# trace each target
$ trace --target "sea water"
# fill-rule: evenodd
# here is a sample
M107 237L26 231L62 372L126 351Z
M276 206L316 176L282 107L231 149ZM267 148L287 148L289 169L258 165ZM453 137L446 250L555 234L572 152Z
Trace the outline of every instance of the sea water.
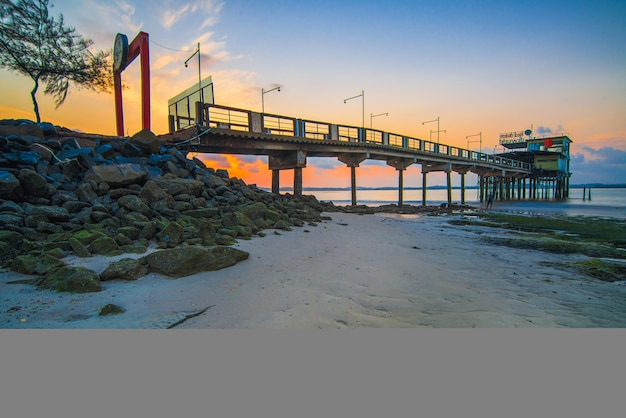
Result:
M493 210L525 213L548 213L575 216L593 216L610 217L626 219L626 188L605 188L587 189L584 198L582 188L570 188L569 199L559 200L550 199L528 200L494 201ZM357 203L369 206L378 206L398 203L399 196L397 190L383 189L357 189ZM325 190L321 189L309 190L305 188L304 193L314 195L319 201L329 201L339 206L351 205L351 191L346 189L338 190ZM447 202L447 189L428 189L426 193L427 205L439 205ZM418 189L404 190L403 199L404 204L418 206L422 204L422 191ZM481 204L477 189L467 189L465 193L465 204L472 206L481 207ZM461 200L460 189L452 189L452 202L458 204ZM589 191L592 195L589 200Z

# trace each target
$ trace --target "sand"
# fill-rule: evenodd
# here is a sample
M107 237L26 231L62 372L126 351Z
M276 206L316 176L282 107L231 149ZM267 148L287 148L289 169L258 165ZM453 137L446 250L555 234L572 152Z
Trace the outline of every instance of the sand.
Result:
M434 327L439 328L626 327L626 282L607 283L544 263L583 259L580 255L567 256L490 245L480 239L483 234L506 234L477 227L470 228L448 225L450 218L467 215L430 216L378 214L368 215L328 213L332 219L314 226L307 225L289 232L268 230L266 236L240 241L236 247L249 252L249 259L217 272L205 272L182 278L174 279L152 273L133 282L102 282L103 290L97 293L71 294L37 289L32 285L7 283L29 277L4 270L0 271L0 328L107 328L284 329L379 328ZM74 257L66 259L71 265L83 265L100 273L115 258L95 257L84 259ZM100 309L108 303L119 305L127 311L119 315L99 316ZM140 257L129 253L123 257Z

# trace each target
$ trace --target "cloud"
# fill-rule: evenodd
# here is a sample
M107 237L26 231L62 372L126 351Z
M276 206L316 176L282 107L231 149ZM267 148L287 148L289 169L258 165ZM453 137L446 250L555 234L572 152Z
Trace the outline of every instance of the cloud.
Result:
M187 13L191 8L191 4L186 4L181 7L177 10L166 10L162 18L162 24L164 28L169 29Z
M537 135L547 135L560 133L564 132L564 127L560 124L553 129L549 127L539 126L536 128L534 133Z
M618 149L611 147L603 147L599 149L595 149L587 146L583 146L582 149L585 152L590 156L592 161L604 164L626 164L626 151Z

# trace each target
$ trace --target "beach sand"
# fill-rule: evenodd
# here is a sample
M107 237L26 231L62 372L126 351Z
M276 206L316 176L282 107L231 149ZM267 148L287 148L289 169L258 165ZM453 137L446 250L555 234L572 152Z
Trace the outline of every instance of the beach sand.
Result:
M174 279L151 273L133 282L102 282L103 291L97 293L73 294L36 289L33 285L7 283L29 277L6 270L0 271L0 328L113 328L278 329L382 328L431 327L441 328L626 327L626 284L602 282L546 263L583 259L578 255L562 255L490 245L481 240L481 234L504 234L513 232L453 226L448 221L463 214L432 216L385 214L363 215L328 212L329 220L289 231L265 231L268 236L239 241L237 247L250 253L249 259L223 270ZM114 259L141 256L128 254L120 257L67 258L69 264L86 266L100 273ZM98 316L100 309L110 303L123 307L127 311L119 315Z

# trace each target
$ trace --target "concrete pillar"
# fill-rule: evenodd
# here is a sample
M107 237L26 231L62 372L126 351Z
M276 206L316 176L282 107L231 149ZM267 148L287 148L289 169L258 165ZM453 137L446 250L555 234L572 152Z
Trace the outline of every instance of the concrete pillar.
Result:
M280 170L276 169L270 171L272 171L272 193L276 194L280 194Z
M401 207L403 206L403 174L404 170L398 170L398 197L398 206Z
M463 172L461 175L460 193L461 195L461 204L464 205L465 205L465 175Z
M447 185L447 197L448 205L449 207L452 203L451 187L451 173L450 171L446 171Z
M351 166L351 200L353 207L357 204L356 183L356 168L355 166Z
M298 167L294 168L294 196L302 196L303 183L302 178L302 169L301 167Z
M422 205L425 206L426 206L426 202L427 180L427 174L428 173L424 172L422 174L423 179L422 180Z

